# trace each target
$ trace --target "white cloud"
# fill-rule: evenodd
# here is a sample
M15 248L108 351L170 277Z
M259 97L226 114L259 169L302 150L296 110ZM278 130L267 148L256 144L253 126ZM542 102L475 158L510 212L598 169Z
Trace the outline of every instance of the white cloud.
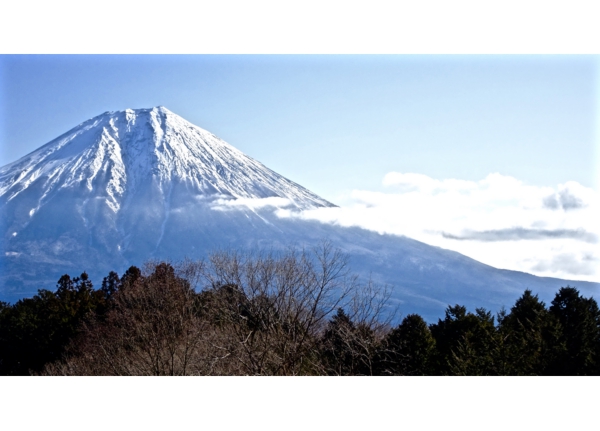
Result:
M284 208L293 204L289 199L278 197L269 197L267 198L221 198L217 199L211 203L211 208L218 210L225 210L242 207L246 207L252 210L266 207L279 208Z
M391 172L384 177L383 182L390 192L353 190L346 203L337 208L319 208L298 213L288 209L277 210L279 217L296 217L347 226L358 226L378 232L404 235L427 243L456 251L496 267L525 271L538 275L583 280L600 281L600 269L596 269L600 260L599 240L600 236L600 193L572 181L552 187L530 186L515 178L494 173L479 181L452 179L437 180L422 174Z

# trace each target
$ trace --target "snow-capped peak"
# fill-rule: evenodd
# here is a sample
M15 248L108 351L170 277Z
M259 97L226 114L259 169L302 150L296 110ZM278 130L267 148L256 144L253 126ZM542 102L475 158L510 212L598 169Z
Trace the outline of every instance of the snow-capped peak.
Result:
M275 197L287 199L300 209L333 205L320 197L269 169L204 129L194 125L162 106L147 109L127 109L123 111L106 112L82 123L68 132L15 162L0 168L0 199L8 202L28 190L36 190L39 208L59 190L79 190L87 197L104 199L108 207L116 214L127 196L153 183L165 196L174 185L184 185L191 195L206 197L258 199Z

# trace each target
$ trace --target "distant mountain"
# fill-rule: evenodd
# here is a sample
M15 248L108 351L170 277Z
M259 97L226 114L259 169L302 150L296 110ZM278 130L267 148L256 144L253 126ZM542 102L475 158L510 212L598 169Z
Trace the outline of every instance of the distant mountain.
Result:
M407 238L277 216L276 209L283 208L297 211L334 205L264 166L210 133L190 123L163 107L104 113L85 122L26 156L0 169L0 269L0 299L13 300L34 294L39 288L53 288L60 275L68 273L74 276L85 270L98 286L110 269L122 272L130 265L140 265L147 259L176 259L201 257L218 248L282 248L292 244L309 247L326 238L349 255L351 269L394 287L393 299L404 313L418 312L430 320L441 316L446 305L458 303L472 307L483 306L496 311L502 304L509 308L526 287L536 291L548 301L561 286L570 284L589 294L596 292L600 284L537 277L524 273L495 269L454 252L430 246Z

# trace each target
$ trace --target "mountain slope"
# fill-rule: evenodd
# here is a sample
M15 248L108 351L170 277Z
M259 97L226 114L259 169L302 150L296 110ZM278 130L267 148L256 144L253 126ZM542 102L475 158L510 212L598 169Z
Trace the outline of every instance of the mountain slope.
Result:
M133 194L144 188L146 181L151 180L165 195L174 183L184 184L190 192L202 195L221 195L236 198L254 198L281 197L291 199L297 207L332 206L327 201L269 169L205 130L195 126L163 107L116 112L108 112L85 122L21 159L0 169L0 198L10 201L22 193L41 185L40 205L52 198L52 193L61 189L83 187L96 198L103 198L106 204L116 214L126 202L126 192Z
M108 112L87 121L21 159L0 169L0 268L0 299L12 300L33 294L39 288L52 288L60 275L88 272L97 285L110 269L122 272L130 265L141 265L146 259L173 259L201 257L218 248L275 248L295 245L309 247L326 238L349 255L351 268L367 276L371 273L376 281L394 286L393 299L404 313L418 312L431 320L440 315L447 304L461 303L470 307L482 306L495 310L512 304L525 288L532 288L547 300L567 281L541 278L519 272L498 270L458 254L406 238L277 216L276 209L283 207L298 211L332 204L262 165L208 132L190 123L163 107L158 108ZM595 283L570 282L588 293L598 289Z

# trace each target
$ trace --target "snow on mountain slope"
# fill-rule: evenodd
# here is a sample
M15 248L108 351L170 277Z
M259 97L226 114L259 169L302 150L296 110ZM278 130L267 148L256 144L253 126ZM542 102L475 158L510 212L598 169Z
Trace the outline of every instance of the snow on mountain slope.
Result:
M174 182L185 184L192 193L203 196L218 195L235 198L261 198L278 197L288 199L296 208L307 208L332 204L267 168L207 131L195 126L162 106L149 109L128 110L117 112L108 112L87 121L16 162L0 168L0 197L10 201L28 190L39 187L41 191L39 202L34 212L59 189L82 187L97 197L103 197L107 206L116 214L121 208L127 191L132 194L150 179L166 194Z

